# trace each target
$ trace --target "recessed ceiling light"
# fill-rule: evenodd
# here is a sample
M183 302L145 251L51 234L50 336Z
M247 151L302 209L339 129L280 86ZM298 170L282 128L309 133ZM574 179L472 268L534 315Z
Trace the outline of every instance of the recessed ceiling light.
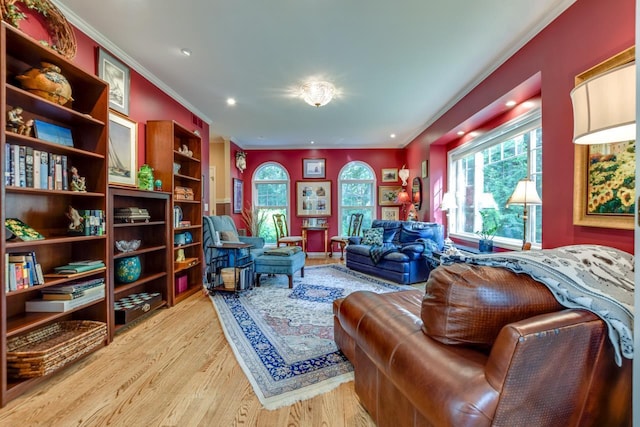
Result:
M191 56L192 52L190 49L186 48L182 48L181 51L182 54L186 56Z
M504 104L508 107L512 107L516 105L517 103L516 101L512 100L508 101Z
M390 134L391 139L392 138L396 138L396 134L395 133L391 133L393 134Z
M523 103L523 106L527 108L531 108L534 107L535 103L531 101L527 101Z
M479 133L475 131L472 132L468 134L472 137L475 137L479 135Z
M462 131L458 131L457 134L457 135L461 136L465 134L465 132L461 130Z
M310 140L310 144L314 144L316 142L312 140L311 142Z
M231 106L236 105L236 101L235 99L230 97L231 98L227 98L226 103Z

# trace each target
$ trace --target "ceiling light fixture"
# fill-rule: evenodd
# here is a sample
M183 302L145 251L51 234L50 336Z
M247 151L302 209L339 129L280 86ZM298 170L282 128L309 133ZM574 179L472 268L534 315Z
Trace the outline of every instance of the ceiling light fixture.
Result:
M465 132L461 130L462 131L458 131L457 134L458 136L462 136L466 133Z
M323 106L329 103L332 99L336 92L336 89L334 85L325 81L310 81L301 86L300 90L302 99L310 105L317 107Z
M396 134L395 133L391 133L393 134L390 134L390 138L396 138Z
M226 103L231 106L236 105L236 101L235 99L230 97L231 98L227 98Z
M517 104L516 101L512 100L505 102L505 106L509 107L513 107L514 106Z
M190 49L186 48L182 48L181 51L182 54L186 56L191 56L192 52Z

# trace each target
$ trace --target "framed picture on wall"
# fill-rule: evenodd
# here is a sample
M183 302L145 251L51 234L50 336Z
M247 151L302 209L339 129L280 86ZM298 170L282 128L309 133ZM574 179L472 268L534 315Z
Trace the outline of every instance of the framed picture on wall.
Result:
M129 115L130 83L130 69L123 63L101 48L98 48L98 76L109 83L109 107L114 110L127 116Z
M303 178L319 179L325 179L325 159L303 159Z
M381 206L387 206L398 205L399 203L397 202L398 194L402 190L402 186L379 186L379 193L378 204Z
M297 216L331 216L331 181L297 181L296 193Z
M243 197L243 181L237 178L233 178L233 213L242 213Z
M397 182L398 180L398 168L384 168L386 169L382 169L382 182Z
M381 210L381 219L384 220L398 220L400 219L399 215L400 209L399 207L382 207Z
M428 162L427 160L423 160L421 164L421 176L423 179L428 177Z
M136 186L137 158L138 147L137 146L137 123L117 113L109 111L109 151L108 178L109 184L123 185L128 186Z

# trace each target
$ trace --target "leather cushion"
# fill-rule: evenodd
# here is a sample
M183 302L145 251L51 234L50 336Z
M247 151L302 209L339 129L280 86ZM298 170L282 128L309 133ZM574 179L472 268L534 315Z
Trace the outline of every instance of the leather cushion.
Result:
M400 243L407 243L414 242L419 239L431 239L433 240L436 233L436 229L432 227L426 228L418 228L411 225L403 224L400 231L399 240Z
M538 282L526 274L520 274L501 268L463 264L454 264L446 266L440 266L432 271L426 285L426 290L421 309L424 333L434 339L445 344L481 347L490 347L493 343L504 325L537 315L563 309L545 285Z

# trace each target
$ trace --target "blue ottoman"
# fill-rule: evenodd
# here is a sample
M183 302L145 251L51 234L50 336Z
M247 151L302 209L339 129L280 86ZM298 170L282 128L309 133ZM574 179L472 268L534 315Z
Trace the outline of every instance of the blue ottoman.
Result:
M305 254L299 246L289 246L265 251L262 255L257 257L254 262L256 277L256 286L260 286L260 274L287 274L289 281L289 288L293 288L293 274L300 269L302 278L304 275Z

